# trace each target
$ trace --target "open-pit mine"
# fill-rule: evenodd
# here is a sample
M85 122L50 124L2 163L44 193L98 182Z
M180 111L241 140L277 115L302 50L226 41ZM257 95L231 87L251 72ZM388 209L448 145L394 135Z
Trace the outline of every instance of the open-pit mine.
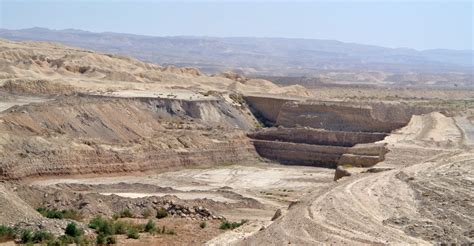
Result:
M99 53L51 43L0 41L0 234L0 242L7 244L19 243L94 244L171 245L313 245L324 244L337 245L474 244L474 91L452 90L442 93L428 89L417 97L412 97L409 91L390 88L397 97L386 97L373 88L355 88L364 91L364 97L346 96L349 86L328 95L326 89L307 89L299 85L279 86L267 80L247 78L233 73L206 75L193 68L164 67L126 57Z

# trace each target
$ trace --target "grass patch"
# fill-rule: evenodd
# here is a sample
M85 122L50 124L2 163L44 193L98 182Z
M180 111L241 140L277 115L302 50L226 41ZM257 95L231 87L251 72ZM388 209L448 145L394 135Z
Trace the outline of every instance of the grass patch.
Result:
M230 230L232 230L239 227L248 222L248 220L242 220L239 222L230 222L226 220L222 220L220 225L219 229L224 230L232 229Z
M137 239L140 237L139 232L136 228L129 228L127 232L127 236L128 238Z
M145 232L149 232L152 233L156 231L156 225L152 220L148 220L147 224L145 225L144 230Z
M0 243L3 242L11 241L15 239L15 232L13 228L7 226L1 225L0 226Z
M59 210L55 209L37 208L37 212L39 212L42 216L53 219L70 219L78 221L80 221L83 219L83 215L78 211L73 209Z

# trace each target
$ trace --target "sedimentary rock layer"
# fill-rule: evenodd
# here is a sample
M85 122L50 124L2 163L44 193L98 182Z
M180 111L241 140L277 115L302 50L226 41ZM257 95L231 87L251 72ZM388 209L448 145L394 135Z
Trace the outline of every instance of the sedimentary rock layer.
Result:
M261 140L253 140L257 152L263 157L278 161L284 164L304 165L333 168L339 165L364 166L365 167L374 165L383 159L385 152L383 145L370 144L353 147L329 146L308 144L285 142Z
M17 179L34 176L125 172L142 171L163 171L195 166L207 166L225 163L237 163L252 160L257 157L254 147L246 136L244 130L253 128L254 123L251 116L222 100L202 100L190 101L171 99L149 98L117 98L72 96L41 103L14 107L0 114L0 179Z
M274 125L288 127L308 127L336 131L373 132L377 132L388 133L394 130L405 126L413 115L425 114L435 111L441 111L443 109L426 106L415 106L402 103L395 103L333 102L292 100L279 98L249 97L244 97L255 114L261 116L261 120L270 125Z
M301 128L268 128L249 134L250 137L254 139L274 141L278 141L310 144L323 145L338 146L351 147L357 144L364 143L370 143L382 140L388 135L384 133L353 132L333 131L329 131L317 129Z

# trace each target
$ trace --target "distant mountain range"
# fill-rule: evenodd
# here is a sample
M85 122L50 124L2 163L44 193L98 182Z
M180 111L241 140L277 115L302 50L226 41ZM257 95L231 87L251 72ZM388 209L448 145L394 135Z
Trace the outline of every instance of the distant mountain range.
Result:
M166 37L158 37L107 32L103 33L96 33L74 29L56 30L41 28L29 28L31 29L14 30L0 29L0 38L21 41L27 40L61 42L65 44L103 52L130 56L143 60L165 65L187 66L196 67L207 73L216 73L230 70L252 76L307 76L311 77L334 72L386 72L391 74L435 74L446 73L467 74L471 82L474 69L474 50L448 50L442 49L418 51L413 49L403 48L394 49L369 45L358 44L329 40L243 37L235 38L193 37L186 36Z

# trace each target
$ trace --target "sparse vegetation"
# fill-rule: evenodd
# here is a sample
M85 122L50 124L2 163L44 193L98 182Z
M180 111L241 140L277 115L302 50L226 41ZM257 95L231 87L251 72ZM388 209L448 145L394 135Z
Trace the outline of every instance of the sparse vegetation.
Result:
M78 228L77 224L73 222L72 222L68 224L65 230L65 234L75 238L76 237L78 237L84 234L84 231L82 229Z
M147 232L151 232L151 233L156 231L156 225L152 220L148 220L147 224L146 224L144 229L146 233Z
M199 225L201 229L202 229L206 228L207 224L204 220L203 223L202 221Z
M162 208L157 209L156 214L156 218L160 219L163 218L167 217L168 215L168 214L167 210L161 207Z
M122 218L133 218L135 217L129 209L126 209L122 210L119 214L121 219Z
M81 221L83 218L82 214L78 211L73 209L62 210L52 209L41 208L37 208L37 212L39 212L42 216L53 219L70 219L78 221Z
M219 228L223 230L227 230L230 229L232 230L239 227L248 222L248 220L242 220L239 222L230 222L226 220L222 220Z
M15 236L15 232L13 228L7 226L1 225L0 226L0 243L3 242L14 240Z
M21 232L20 240L22 244L34 244L38 243L45 244L55 241L55 237L52 233L45 231L41 231L43 230L33 232L30 230L25 230Z
M35 243L44 243L49 241L53 241L55 238L53 234L49 232L40 230L33 233L32 238L32 242Z
M128 238L137 239L139 238L139 233L137 229L135 228L129 228L127 232L127 236Z

